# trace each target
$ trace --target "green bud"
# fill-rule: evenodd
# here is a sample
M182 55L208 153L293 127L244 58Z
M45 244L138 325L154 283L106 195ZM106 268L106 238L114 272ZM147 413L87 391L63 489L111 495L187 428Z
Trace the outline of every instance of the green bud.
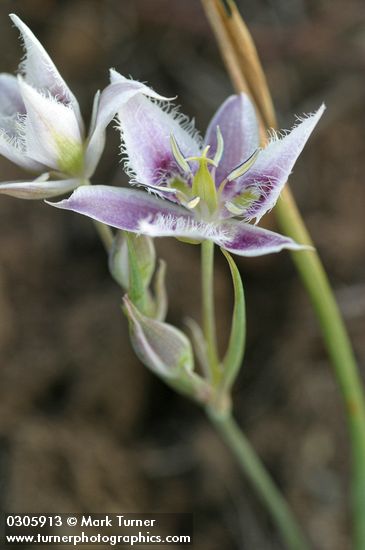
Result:
M131 339L134 350L141 361L154 372L160 376L170 378L176 378L182 373L192 372L194 364L192 349L188 338L179 330L169 324L146 317L135 307L126 295L123 300L124 304L124 309L129 322Z
M166 266L164 260L159 261L154 279L153 290L152 294L150 287L156 264L156 255L153 240L149 237L143 235L139 236L126 232L119 231L115 237L109 257L109 268L113 277L122 288L127 291L132 302L147 316L162 321L166 318L168 302L165 284Z
M148 368L176 390L200 401L207 401L210 394L210 388L204 380L193 372L194 368L194 361L192 349L189 339L179 330L171 325L145 316L133 304L126 295L123 300L124 304L124 310L129 322L131 343L137 356Z
M142 235L138 236L134 234L118 231L115 237L109 257L109 268L113 277L120 286L126 291L130 291L131 271L137 270L138 272L142 288L146 290L149 286L155 269L156 259L156 255L153 240L149 237ZM133 267L130 263L135 264Z

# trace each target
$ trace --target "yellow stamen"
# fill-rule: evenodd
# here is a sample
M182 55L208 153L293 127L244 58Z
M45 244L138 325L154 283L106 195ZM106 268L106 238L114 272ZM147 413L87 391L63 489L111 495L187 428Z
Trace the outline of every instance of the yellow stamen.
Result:
M227 177L227 181L232 181L240 177L246 173L253 165L256 161L259 153L259 149L257 149L248 159L234 169Z
M193 199L186 203L186 207L190 209L194 209L199 203L201 199L200 198L198 195L197 197L193 198Z
M184 172L190 172L190 167L187 161L184 157L173 134L170 135L170 140L171 148L173 155L177 163Z
M215 166L219 166L218 165L222 157L224 149L224 143L222 134L219 126L216 127L217 147L216 152L213 159Z
M220 196L224 188L227 183L236 179L240 177L246 173L252 167L256 161L260 151L258 148L249 158L233 170L220 184L218 190L218 196Z

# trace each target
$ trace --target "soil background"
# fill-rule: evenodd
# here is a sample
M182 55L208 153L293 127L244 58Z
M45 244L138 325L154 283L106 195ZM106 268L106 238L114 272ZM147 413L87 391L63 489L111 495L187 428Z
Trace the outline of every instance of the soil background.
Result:
M284 548L271 521L198 408L172 392L144 368L133 355L120 307L122 292L109 276L106 255L89 220L75 214L54 210L43 203L0 198L0 503L2 510L22 512L194 512L195 521L195 548L202 550L274 550ZM365 225L365 6L362 0L304 0L238 1L252 32L267 74L282 128L291 128L295 114L314 111L324 100L328 108L295 168L290 184L322 257L343 311L362 370L365 358ZM233 395L237 418L291 505L317 550L349 550L349 448L341 401L313 313L287 252L262 258L238 260L247 295L248 337L246 358ZM148 83L165 96L177 96L183 112L195 117L197 126L203 130L217 107L233 91L198 0L1 0L0 5L0 47L2 72L15 72L22 53L16 30L12 27L7 13L16 12L41 40L79 100L86 120L89 116L94 92L107 86L109 66ZM157 243L159 255L168 262L169 321L181 327L185 316L200 319L199 248L164 238ZM232 305L231 283L225 262L218 254L216 282L217 307L221 347L226 343ZM119 136L112 126L108 131L108 144L93 182L106 184L127 185L119 160ZM25 174L1 157L1 181L23 178ZM265 225L275 228L274 216L266 218Z

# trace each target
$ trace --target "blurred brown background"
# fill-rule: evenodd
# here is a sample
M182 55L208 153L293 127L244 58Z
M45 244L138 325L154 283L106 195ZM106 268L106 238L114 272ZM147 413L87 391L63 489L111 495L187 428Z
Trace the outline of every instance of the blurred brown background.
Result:
M108 275L105 253L88 219L53 209L42 203L0 198L0 496L2 509L17 511L81 512L176 511L195 513L195 547L201 550L267 550L284 548L266 514L200 411L162 385L133 357L120 307L121 292ZM295 114L315 110L324 99L328 108L295 169L291 185L328 270L363 368L365 356L365 228L365 6L362 0L259 0L240 0L240 6L256 40L283 127L291 127ZM248 344L245 364L234 392L237 417L309 534L317 550L345 550L349 548L348 485L349 452L341 400L332 376L314 316L287 253L257 259L239 260L248 298ZM80 101L85 117L89 117L93 93L107 84L109 66L148 82L164 95L177 95L183 111L194 117L202 131L219 103L232 91L198 0L1 0L0 5L1 71L14 72L22 54L17 31L11 27L8 12L16 12L40 38ZM169 321L180 326L186 314L199 319L199 249L170 240L158 241L159 255L168 261ZM93 182L121 184L127 182L118 163L118 134L110 128L108 146ZM217 259L217 306L223 345L227 334L232 302L229 276L222 258ZM21 172L1 157L1 180L21 178Z

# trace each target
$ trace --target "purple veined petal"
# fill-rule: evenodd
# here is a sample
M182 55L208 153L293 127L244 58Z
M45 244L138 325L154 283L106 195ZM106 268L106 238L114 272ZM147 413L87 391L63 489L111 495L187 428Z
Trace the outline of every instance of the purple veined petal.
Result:
M75 179L66 180L48 181L49 174L47 173L32 181L14 182L8 182L0 184L0 194L3 194L18 198L32 200L46 199L62 195L75 189L81 182Z
M253 203L244 213L245 219L250 220L256 219L256 224L265 213L274 207L299 155L302 151L307 141L323 113L325 109L324 104L313 114L300 120L299 124L292 129L290 133L281 138L275 136L269 143L260 153L255 163L247 173L235 182L234 190L234 194L250 189L257 190L261 197Z
M184 157L199 156L201 152L201 142L191 122L189 123L185 116L178 113L176 109L166 104L162 106L148 98L154 98L145 88L140 89L139 93L134 93L132 97L118 109L118 117L123 140L122 151L126 154L127 160L126 165L127 171L138 183L158 185L171 175L180 174L181 171L172 153L171 146L171 133L175 138ZM130 81L125 79L119 84L126 87Z
M155 197L145 192L128 188L118 188L97 185L78 188L69 198L57 203L48 203L54 206L63 209L74 211L116 228L153 237L179 237L199 240L208 239L214 240L221 245L225 241L227 232L232 236L234 231L228 224L226 228L221 229L219 225L205 222L197 218L188 210L171 202Z
M49 203L53 206L77 212L116 228L138 233L143 233L140 225L151 223L162 216L168 217L175 220L181 218L188 220L195 220L194 216L185 208L156 197L146 192L134 189L97 185L79 187L69 198L57 203Z
M100 101L98 107L95 125L95 129L100 128L104 129L114 117L121 107L136 95L140 94L157 100L168 101L171 99L163 96L159 94L149 87L144 84L137 81L128 79L116 71L112 69L110 71L110 79L111 83L104 89L100 97Z
M8 135L5 128L0 131L0 154L2 155L12 162L25 169L30 171L39 172L46 169L45 165L34 160L26 155L23 142L10 135ZM5 126L11 123L14 127L14 118L7 120L4 118L2 122ZM7 128L10 132L10 127Z
M20 92L18 82L16 77L7 73L0 73L0 128L2 127L1 122L1 117L13 117L18 114L25 115L25 107Z
M184 157L200 156L201 152L199 141L193 137L193 129L189 131L182 127L173 111L169 113L142 95L138 95L133 98L119 110L118 115L123 142L122 149L127 155L126 167L127 171L137 182L148 185L159 185L169 178L180 174L181 170L172 154L170 136L174 135Z
M19 31L26 51L26 55L20 66L20 70L24 75L26 81L37 89L44 91L49 91L59 102L71 105L76 115L79 125L81 133L83 132L83 123L78 102L64 80L61 76L53 62L44 48L32 32L16 14L10 14L10 18Z
M101 95L97 94L94 100L93 112L85 158L85 172L87 177L90 177L93 173L104 148L105 142L105 129L114 117L119 109L130 99L137 94L143 94L152 98L160 100L169 100L145 85L139 82L127 79L115 71L111 69L110 74L111 83L102 91Z
M217 126L219 126L224 142L223 156L216 170L215 179L217 187L233 169L248 158L259 146L259 127L254 107L248 96L243 93L237 95L233 95L227 98L215 114L212 119L208 127L205 138L205 145L210 145L209 155L212 159L217 149Z
M78 147L81 151L82 143L82 138L76 116L72 108L58 102L52 97L46 97L29 85L20 77L18 77L20 89L27 113L24 123L24 135L27 154L35 160L55 169L64 169L60 165L63 156L67 155L69 150L71 155Z
M278 252L284 249L295 250L299 250L311 248L305 245L301 245L297 243L290 238L257 226L248 224L237 220L232 220L222 223L222 227L226 230L227 235L232 234L220 245L232 254L236 254L241 256L252 257Z
M85 186L77 189L69 198L57 203L47 203L58 208L74 211L116 228L155 237L166 237L170 236L200 240L208 239L231 252L243 256L257 256L280 251L285 248L296 250L307 248L297 244L289 238L261 228L233 220L225 222L211 223L198 219L185 209L169 202L152 196L144 192L127 188L115 188L107 186Z

